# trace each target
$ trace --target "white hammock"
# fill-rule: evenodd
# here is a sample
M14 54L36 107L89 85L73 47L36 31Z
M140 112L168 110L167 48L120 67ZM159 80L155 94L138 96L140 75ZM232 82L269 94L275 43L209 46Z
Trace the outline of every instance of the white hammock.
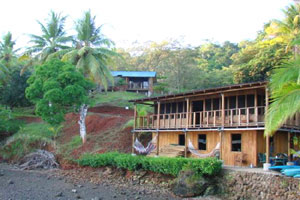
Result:
M137 138L136 139L134 145L133 143L133 147L139 154L146 155L150 154L156 147L153 143L156 141L157 136L155 136L148 144L146 148L141 144Z
M189 140L188 148L191 153L201 158L212 157L218 152L219 152L220 148L220 144L219 142L216 146L210 153L204 154L199 153L199 151L195 149L191 141Z

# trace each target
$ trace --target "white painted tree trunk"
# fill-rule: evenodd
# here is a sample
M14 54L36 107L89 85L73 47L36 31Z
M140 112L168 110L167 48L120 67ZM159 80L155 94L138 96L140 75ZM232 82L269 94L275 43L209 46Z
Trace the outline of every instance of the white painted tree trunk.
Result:
M80 126L80 136L82 140L83 143L87 142L86 141L86 128L85 121L87 113L88 107L88 105L84 104L80 107L80 118L78 122L78 123Z

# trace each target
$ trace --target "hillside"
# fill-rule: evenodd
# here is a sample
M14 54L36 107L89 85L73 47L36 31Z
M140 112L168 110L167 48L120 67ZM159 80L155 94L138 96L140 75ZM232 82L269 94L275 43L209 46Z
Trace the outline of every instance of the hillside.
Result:
M65 121L62 125L62 129L54 141L55 134L52 128L32 113L32 108L16 110L16 115L18 119L22 120L26 123L24 127L19 130L16 134L8 138L6 145L0 151L0 157L10 160L16 160L36 148L40 148L49 150L55 153L58 157L60 161L74 159L87 152L95 152L100 153L110 151L116 151L129 153L131 150L131 144L132 140L131 133L133 122L133 104L128 102L129 99L143 98L144 95L126 92L107 92L109 93L97 94L94 99L93 107L89 108L86 120L87 132L87 141L83 146L79 134L79 126L77 122L79 118L79 115L75 113L68 113L65 117ZM151 110L147 107L140 107L141 110Z

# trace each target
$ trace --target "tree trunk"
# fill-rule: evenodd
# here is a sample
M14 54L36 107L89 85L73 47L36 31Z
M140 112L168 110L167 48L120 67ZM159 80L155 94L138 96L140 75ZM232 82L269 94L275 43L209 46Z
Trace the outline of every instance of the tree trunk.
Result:
M78 122L78 123L80 126L80 136L84 145L85 141L86 143L86 128L85 121L87 113L88 107L88 105L84 104L80 107L80 118Z

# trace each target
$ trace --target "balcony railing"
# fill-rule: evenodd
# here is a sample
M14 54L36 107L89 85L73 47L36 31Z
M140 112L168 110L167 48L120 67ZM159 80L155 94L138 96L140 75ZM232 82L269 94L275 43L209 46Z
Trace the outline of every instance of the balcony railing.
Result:
M148 82L130 82L128 85L128 89L133 90L147 90L149 89L149 85Z
M136 129L174 129L191 128L189 129L205 128L222 127L224 122L224 127L251 127L264 126L264 122L265 106L260 106L258 107L252 107L233 109L224 109L224 121L222 118L222 110L217 110L209 111L177 113L161 114L158 116L157 114L153 114L136 118ZM284 125L286 127L296 127L300 124L295 116L294 118L288 120ZM157 122L159 117L159 123Z

